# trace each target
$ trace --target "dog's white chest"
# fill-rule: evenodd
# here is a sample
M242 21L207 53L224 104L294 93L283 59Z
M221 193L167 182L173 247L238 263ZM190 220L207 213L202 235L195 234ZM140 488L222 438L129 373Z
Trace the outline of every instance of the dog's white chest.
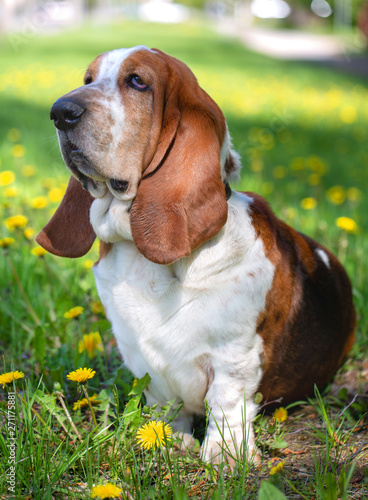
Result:
M200 248L188 259L183 259L169 266L154 264L143 257L137 250L132 242L126 241L115 243L111 251L95 268L95 278L99 294L113 328L124 362L137 378L148 372L151 377L149 392L154 399L164 403L175 398L179 401L184 401L184 406L190 413L202 413L204 409L204 398L212 379L237 370L242 372L242 380L248 365L251 386L260 377L259 356L262 348L261 341L255 331L258 314L264 309L266 294L272 283L274 266L264 256L262 241L256 240L242 199L241 210L229 211L229 219L223 231L215 238ZM239 231L239 238L234 238L234 232L240 223L243 229ZM236 198L235 207L240 202Z

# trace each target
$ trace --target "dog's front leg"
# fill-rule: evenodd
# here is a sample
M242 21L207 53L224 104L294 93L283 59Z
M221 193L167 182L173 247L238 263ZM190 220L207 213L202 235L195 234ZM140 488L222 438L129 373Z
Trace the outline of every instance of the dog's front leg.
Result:
M247 461L258 461L259 457L255 445L253 428L252 424L257 412L257 406L254 402L254 395L258 386L258 382L254 376L245 381L231 376L225 366L225 370L216 370L214 380L206 396L208 421L207 432L202 447L202 459L217 464L225 461L233 468L237 459L242 459L244 455Z
M172 425L174 435L177 439L177 443L182 451L186 452L194 446L195 440L192 434L192 425L193 417L182 410L181 410L178 416L173 420Z
M245 401L245 409L243 400L242 404L238 404L230 411L224 411L222 407L218 407L210 409L210 415L205 439L202 445L202 457L204 461L210 461L215 464L226 462L233 468L235 464L235 460L239 459L242 460L244 455L247 461L258 461L259 459L254 441L254 434L252 426L252 422L256 414L256 406L254 403Z

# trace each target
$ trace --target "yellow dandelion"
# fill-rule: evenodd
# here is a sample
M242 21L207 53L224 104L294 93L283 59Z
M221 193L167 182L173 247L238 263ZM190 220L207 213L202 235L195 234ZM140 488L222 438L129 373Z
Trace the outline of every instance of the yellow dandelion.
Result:
M249 135L251 142L259 142L259 138L261 135L263 131L263 129L259 127L252 127L249 131Z
M356 234L358 229L356 222L352 219L348 217L338 217L335 222L337 226L341 229L345 230L347 232L352 234Z
M3 374L0 375L0 384L3 384L3 388L4 388L6 384L10 384L13 380L17 380L23 378L25 373L17 371L13 372L14 371Z
M293 219L297 217L298 213L296 209L295 208L287 207L284 212L286 217L289 219Z
M26 177L32 177L36 174L37 170L35 166L33 165L25 165L22 169L21 171L23 176Z
M261 188L264 194L266 195L271 194L274 190L274 185L270 182L266 182L262 184Z
M30 206L35 209L42 209L48 206L48 199L44 196L38 196L31 201Z
M43 180L43 185L45 188L50 190L54 187L55 181L53 178L47 178Z
M340 117L341 121L347 124L351 124L355 122L357 118L357 113L356 109L352 106L345 106L340 112Z
M307 166L316 173L320 175L324 175L327 171L328 170L326 165L322 159L316 156L311 156L307 158L306 163Z
M83 264L84 268L89 270L89 269L93 268L93 267L95 263L92 259L86 259Z
M18 228L23 228L27 225L28 221L28 218L22 215L16 215L10 217L5 220L5 224L8 229L11 230Z
M343 93L340 89L336 88L332 88L334 89L329 90L326 95L328 101L331 105L331 107L335 107L339 105L341 102L343 98Z
M13 146L11 150L11 153L14 158L20 158L24 156L26 151L24 146L19 144L17 144Z
M82 399L77 401L73 403L73 411L76 411L81 408L89 406L88 401L86 398L82 398ZM89 397L90 401L92 405L96 405L100 403L101 402L97 399L98 395L97 394L93 394L95 395Z
M103 346L101 337L99 332L90 332L89 334L83 335L83 339L79 343L79 354L86 350L90 359L92 359L95 357L97 350L103 351Z
M7 133L7 139L11 142L17 142L19 141L21 137L21 133L19 129L15 128L11 128Z
M362 200L363 196L363 194L361 190L355 187L350 187L349 189L348 187L346 194L349 201L353 201L354 202Z
M88 400L86 398L82 398L82 399L77 401L73 403L73 411L76 411L84 407L89 406L88 404Z
M64 317L67 319L73 319L77 317L83 313L84 312L84 308L80 306L77 306L70 309L66 312L64 313Z
M261 143L263 148L267 150L270 150L274 148L276 143L274 138L272 134L270 132L270 134L265 135L261 137L260 143Z
M25 229L23 234L27 240L31 240L33 237L35 233L35 229L29 227Z
M329 201L334 204L338 205L342 204L345 200L346 195L345 190L342 186L334 186L327 190L326 195Z
M287 410L283 407L280 407L276 409L273 414L273 417L276 421L281 423L287 420L288 414Z
M15 243L15 240L13 238L9 237L5 237L1 239L0 240L0 247L3 248L7 248L11 246L11 245Z
M110 483L106 483L105 485L98 485L93 487L91 491L91 498L97 498L103 500L103 499L120 497L121 495L122 489Z
M64 195L64 191L62 189L58 188L51 188L48 194L49 199L53 202L55 203L61 201Z
M5 197L9 198L13 198L17 197L19 193L19 189L18 188L14 186L9 186L11 187L7 187L4 192L5 196Z
M67 376L68 379L79 383L83 383L92 378L93 378L96 372L90 368L80 368L75 371L70 372Z
M273 475L282 472L283 468L284 470L285 461L280 461L276 466L272 467L269 473L271 475Z
M281 179L285 177L286 175L286 170L284 166L276 166L273 170L273 176L277 179Z
M31 251L32 255L33 255L37 257L42 257L48 252L45 249L39 246L34 248Z
M15 182L16 177L13 171L8 170L6 171L0 172L0 186L7 186Z
M301 200L301 207L306 210L311 210L317 207L317 202L315 198L311 197L308 197Z
M263 162L261 158L256 158L250 162L250 169L254 172L259 172L263 170L264 166Z
M321 178L320 174L316 173L314 173L308 176L308 183L312 186L316 186L320 184L321 182Z
M137 433L137 439L138 443L142 448L147 449L154 449L158 446L162 446L165 442L165 436L167 441L171 441L172 431L170 426L161 421L157 422L155 421L151 421L141 426Z
M104 313L104 308L101 302L97 301L92 301L91 304L91 309L94 314Z
M291 161L291 165L290 165L292 170L297 171L303 170L304 166L305 163L303 158L301 157L296 157Z

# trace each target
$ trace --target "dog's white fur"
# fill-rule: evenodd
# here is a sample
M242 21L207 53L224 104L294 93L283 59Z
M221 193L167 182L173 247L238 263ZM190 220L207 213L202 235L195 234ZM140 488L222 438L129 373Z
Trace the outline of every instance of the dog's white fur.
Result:
M261 364L262 340L256 333L256 324L259 313L264 309L266 295L272 284L274 266L265 256L262 240L256 237L249 213L250 198L246 194L233 193L229 201L228 222L215 238L201 246L190 258L181 259L172 265L164 266L150 262L140 254L131 240L127 207L117 200L99 199L92 202L91 223L98 237L115 243L108 255L95 266L94 271L98 292L110 321L126 366L139 378L148 372L152 378L146 395L149 404L166 402L173 399L184 403L180 420L174 421L181 432L191 433L191 418L193 414L205 414L205 398L212 411L203 448L203 458L209 459L221 454L222 439L218 431L219 426L230 449L234 455L233 439L239 448L243 439L242 422L245 414L248 444L250 455L255 444L251 424L258 409L253 399L261 378Z

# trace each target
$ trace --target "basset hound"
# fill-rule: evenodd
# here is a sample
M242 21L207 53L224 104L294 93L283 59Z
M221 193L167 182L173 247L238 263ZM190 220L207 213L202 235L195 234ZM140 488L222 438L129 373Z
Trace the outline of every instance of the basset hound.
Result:
M191 440L193 415L203 415L210 408L208 425L202 448L202 458L213 461L232 460L241 449L250 457L255 449L252 423L258 408L255 394L262 393L264 403L280 400L284 405L313 393L315 383L319 388L327 383L339 367L354 342L355 316L350 282L342 266L330 251L277 218L263 198L256 194L231 191L228 181L236 179L240 165L238 154L234 152L224 116L217 105L198 84L194 75L185 64L159 50L139 46L115 50L98 56L87 69L83 85L58 99L51 110L64 160L72 175L61 205L37 237L38 243L51 253L65 257L80 257L88 252L97 236L100 240L100 258L93 268L98 292L112 326L124 362L137 378L149 373L151 380L145 394L149 405L175 400L183 405L173 425L187 444Z

